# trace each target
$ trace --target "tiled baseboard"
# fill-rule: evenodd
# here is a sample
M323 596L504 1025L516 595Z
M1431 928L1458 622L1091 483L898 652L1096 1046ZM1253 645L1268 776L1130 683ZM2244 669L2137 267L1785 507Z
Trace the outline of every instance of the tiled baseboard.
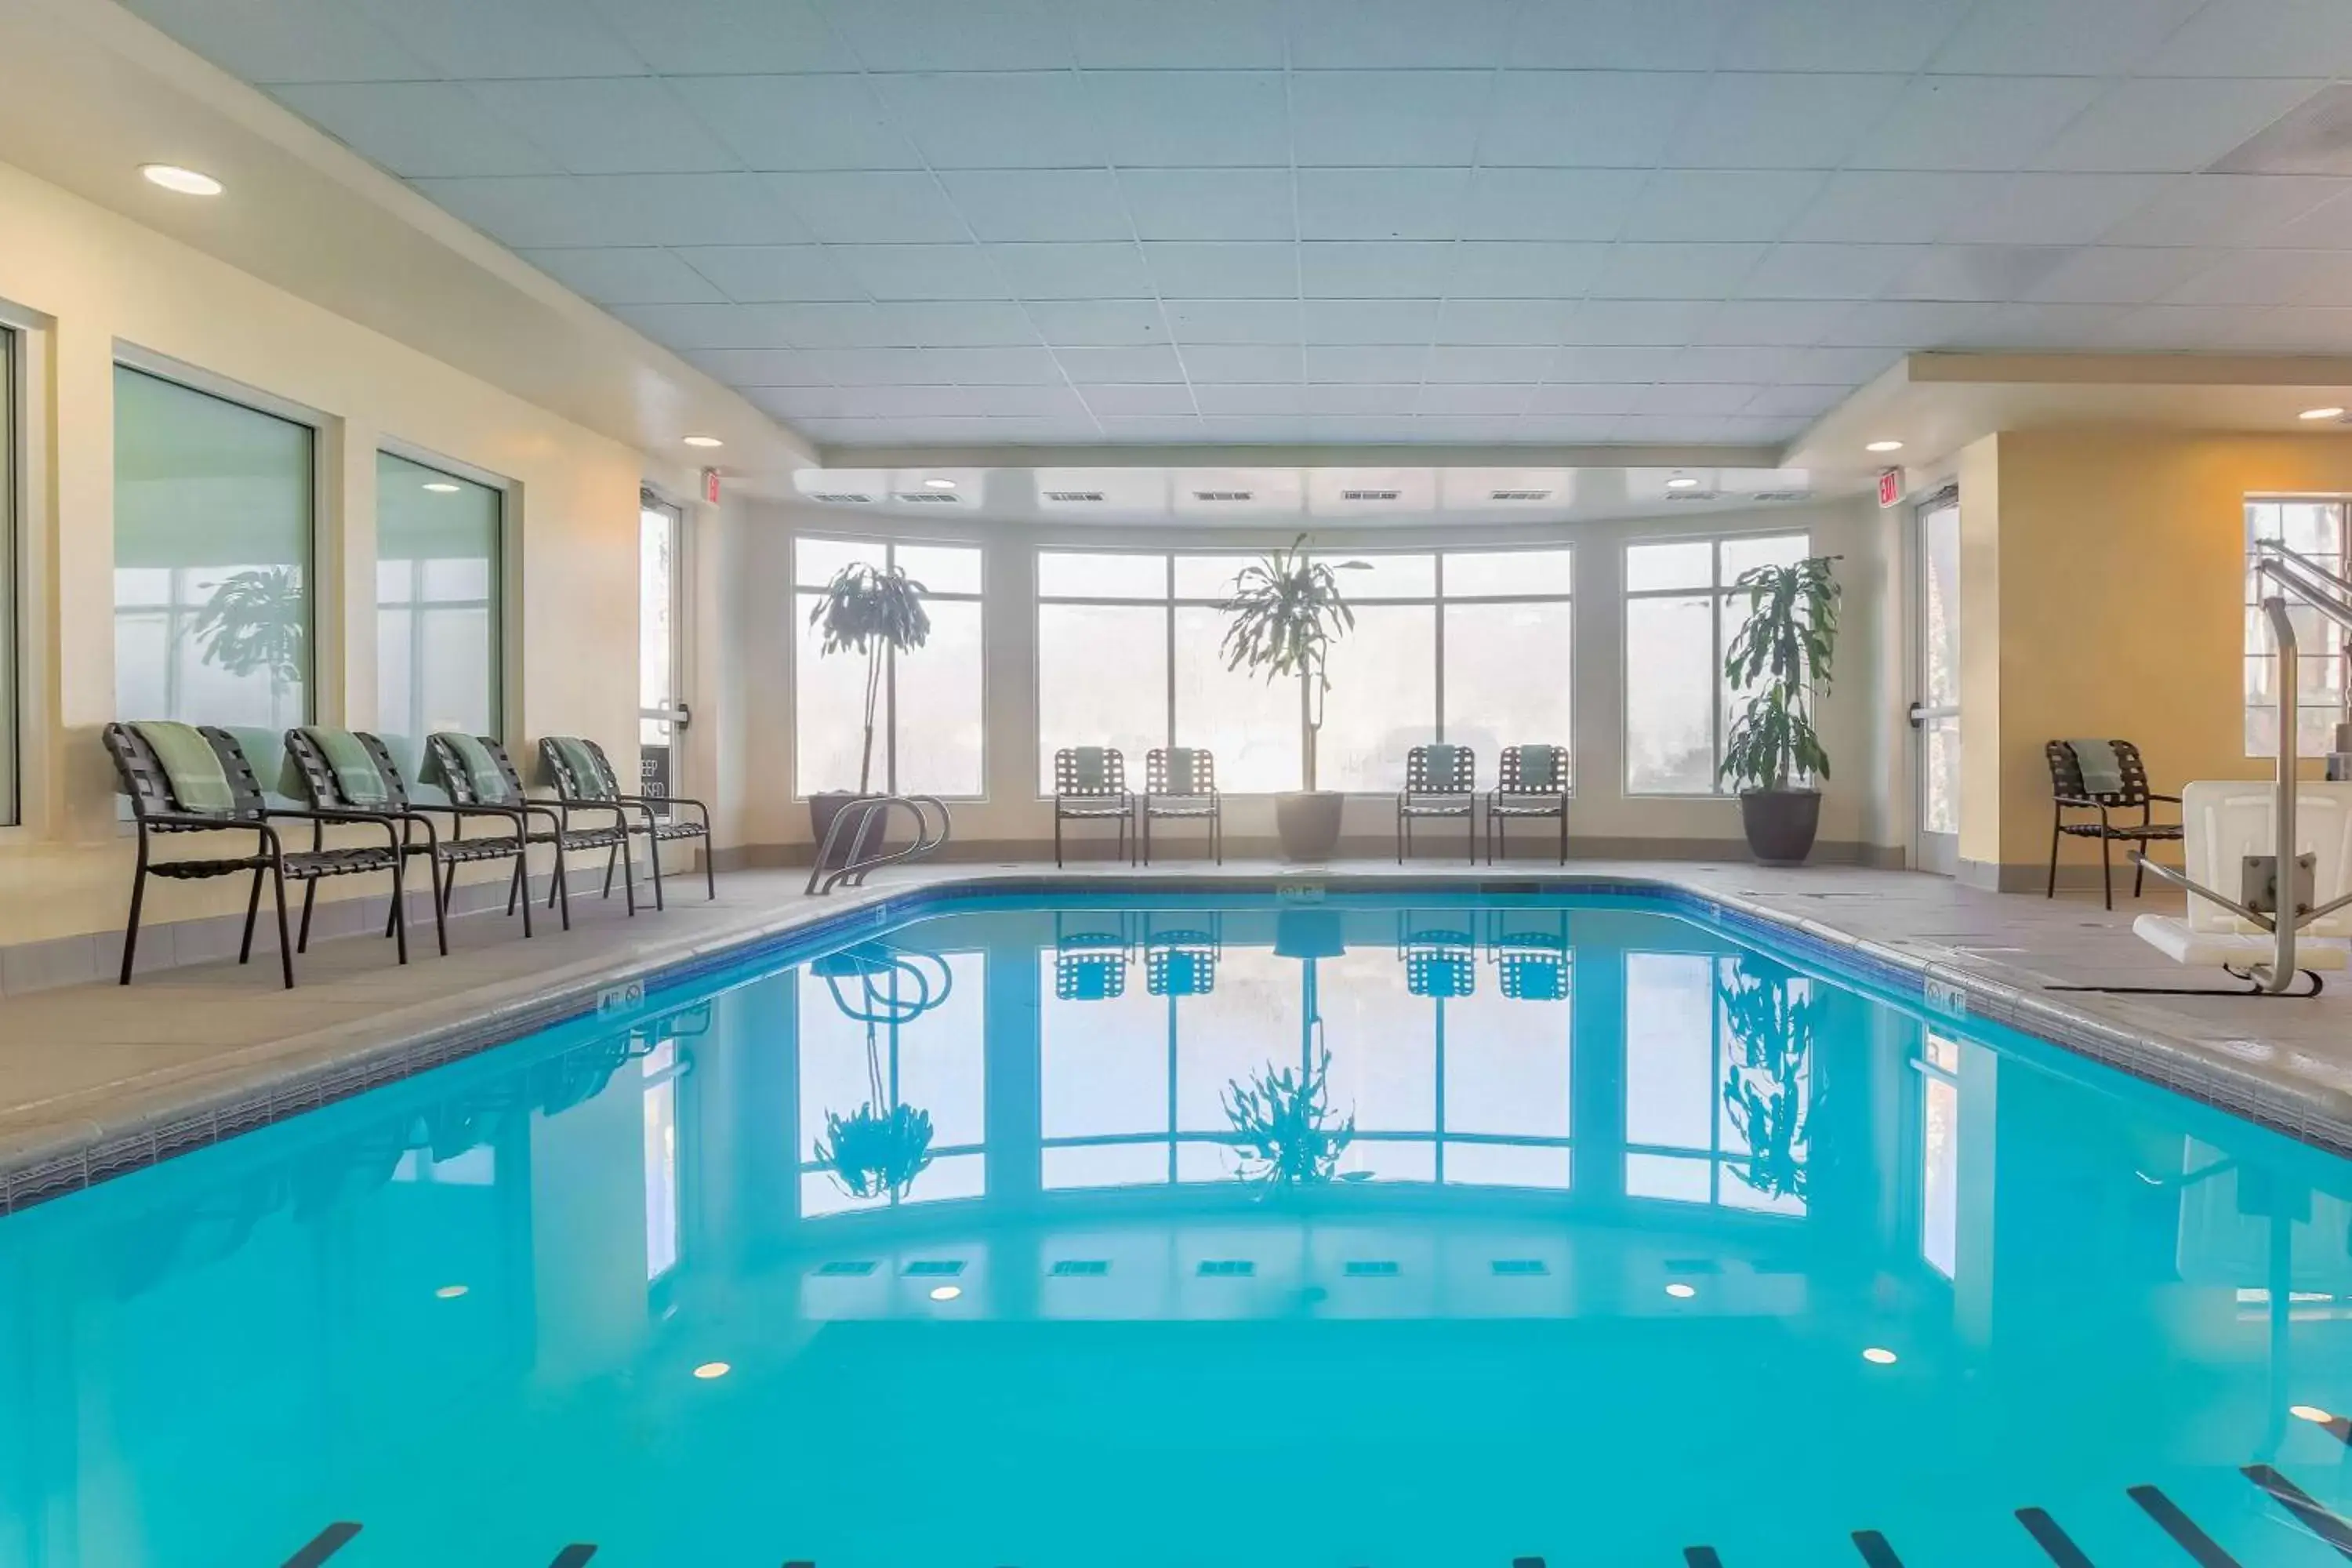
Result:
M1579 861L1641 859L1698 862L1744 862L1752 858L1744 840L1596 837L1570 835L1568 866L1573 870ZM950 842L936 858L940 864L992 864L1032 869L1053 863L1053 841L958 839ZM715 860L719 870L809 867L814 846L794 843L744 846L719 850ZM1172 868L1213 870L1202 829L1189 826L1155 832L1153 863ZM1815 846L1813 863L1903 869L1908 856L1897 847L1824 841ZM1510 837L1508 858L1496 863L1495 869L1557 866L1557 841L1538 826L1523 826ZM1416 830L1412 859L1417 864L1465 863L1465 837L1458 828ZM1114 858L1114 838L1108 831L1096 827L1072 830L1065 843L1065 859L1074 867ZM1396 846L1389 835L1353 835L1340 841L1335 859L1391 860ZM1225 840L1226 860L1278 860L1281 847L1274 838L1234 835ZM1478 864L1485 868L1483 832Z

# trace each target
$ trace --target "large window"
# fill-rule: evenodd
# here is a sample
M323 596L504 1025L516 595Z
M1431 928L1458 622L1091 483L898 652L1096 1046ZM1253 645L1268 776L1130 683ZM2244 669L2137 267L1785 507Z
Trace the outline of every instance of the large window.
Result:
M883 660L870 788L975 799L984 793L982 553L979 548L802 537L794 542L797 656L795 690L796 795L857 788L863 735L866 660L847 652L822 655L820 636L808 621L825 584L844 565L898 566L922 585L932 632L924 647Z
M1735 699L1722 675L1723 652L1737 630L1746 604L1732 589L1739 574L1756 566L1790 564L1806 558L1811 543L1804 533L1632 544L1625 551L1624 759L1626 790L1633 795L1708 795L1721 792L1718 770Z
M2244 742L2248 756L2276 755L2279 742L2276 647L2260 604L2265 594L2278 591L2256 576L2253 568L2256 543L2277 541L2336 576L2346 575L2347 510L2352 505L2341 499L2249 499L2245 504L2247 563L2245 598ZM2344 718L2347 633L2315 609L2291 602L2290 616L2295 628L2300 657L2298 688L2298 748L2303 756L2325 755L2332 749L2334 726Z
M494 736L500 733L500 580L502 494L496 489L387 453L377 454L377 726L406 776L414 780L425 737L442 730Z
M1472 745L1480 753L1483 782L1491 782L1500 747L1523 743L1570 744L1571 554L1565 549L1371 554L1349 552L1330 557L1367 563L1342 575L1357 626L1335 645L1319 749L1318 785L1328 789L1377 793L1399 787L1410 747L1437 739ZM1220 786L1232 792L1278 792L1300 784L1298 686L1227 668L1221 649L1226 621L1218 607L1252 556L1045 552L1039 555L1038 687L1041 793L1051 793L1053 752L1063 747L1095 743L1121 749L1139 787L1145 752L1166 745L1202 747L1214 752Z
M305 426L119 365L115 373L115 599L116 712L124 719L167 719L278 730L309 719L311 658L310 563L315 494L313 431Z

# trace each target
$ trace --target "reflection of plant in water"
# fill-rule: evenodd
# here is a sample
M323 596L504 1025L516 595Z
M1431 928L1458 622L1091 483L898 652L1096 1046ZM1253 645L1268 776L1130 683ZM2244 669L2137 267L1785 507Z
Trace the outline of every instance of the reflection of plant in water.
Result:
M1228 1084L1223 1105L1235 1134L1234 1143L1245 1162L1255 1163L1244 1175L1275 1185L1326 1182L1333 1177L1341 1153L1355 1136L1354 1117L1336 1121L1328 1102L1328 1073L1331 1056L1326 1047L1311 1070L1268 1067L1247 1081L1237 1079Z
M1807 1146L1811 1106L1806 1070L1813 1043L1819 999L1810 984L1754 973L1744 961L1718 974L1717 996L1733 1047L1723 1088L1726 1113L1748 1147L1748 1182L1761 1194L1804 1199Z
M306 592L299 567L275 566L241 571L220 582L196 616L191 628L207 660L235 677L264 672L269 683L273 718L278 715L289 690L302 682L308 670L305 639Z
M845 1118L828 1110L825 1133L814 1149L816 1159L829 1169L841 1187L852 1196L903 1198L916 1179L931 1163L932 1121L927 1111L896 1101L885 1086L876 1026L869 1019L866 1027L866 1051L869 1079L869 1100Z

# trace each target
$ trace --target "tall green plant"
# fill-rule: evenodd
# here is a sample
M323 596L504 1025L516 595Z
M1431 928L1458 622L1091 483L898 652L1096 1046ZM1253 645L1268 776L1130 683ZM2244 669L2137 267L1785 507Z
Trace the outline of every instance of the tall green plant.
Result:
M1221 648L1231 670L1263 670L1269 682L1294 676L1300 681L1303 779L1306 791L1317 790L1318 742L1328 686L1328 662L1332 643L1355 626L1355 616L1342 595L1333 564L1311 559L1306 552L1307 536L1301 533L1288 549L1276 549L1237 574L1231 596L1220 607L1230 618ZM1336 570L1368 570L1368 562L1336 563Z
M885 655L921 647L929 637L931 624L921 599L927 589L895 564L882 567L855 562L840 569L828 583L809 616L809 626L822 629L821 655L847 651L864 656L867 661L863 699L864 731L857 793L869 792L877 713Z
M194 619L191 629L205 660L237 677L262 671L268 680L273 721L283 718L284 697L307 676L306 591L300 569L289 566L255 568L235 574L219 583Z
M1744 959L1718 975L1716 996L1731 1047L1721 1093L1727 1119L1748 1147L1748 1184L1768 1196L1804 1197L1811 1100L1809 1070L1822 1003L1810 981L1757 971Z
M1814 700L1831 686L1840 589L1831 569L1837 557L1815 556L1787 566L1759 566L1741 574L1734 586L1747 595L1748 615L1725 654L1724 672L1730 689L1746 697L1727 742L1720 774L1743 790L1789 790L1803 780L1828 778L1831 766L1813 723Z

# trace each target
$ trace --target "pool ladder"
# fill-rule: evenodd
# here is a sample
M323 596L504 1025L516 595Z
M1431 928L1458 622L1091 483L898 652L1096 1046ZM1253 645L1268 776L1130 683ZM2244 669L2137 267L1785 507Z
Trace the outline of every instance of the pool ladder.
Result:
M935 796L925 795L883 795L857 798L844 805L834 816L819 849L805 891L811 895L828 894L840 885L862 886L872 871L887 865L908 862L926 857L950 841L952 820L946 805ZM903 806L915 820L915 837L912 843L895 850L880 849L866 853L872 827L886 826L890 810ZM846 842L841 864L834 866L835 851ZM938 812L938 826L933 828L926 808Z

